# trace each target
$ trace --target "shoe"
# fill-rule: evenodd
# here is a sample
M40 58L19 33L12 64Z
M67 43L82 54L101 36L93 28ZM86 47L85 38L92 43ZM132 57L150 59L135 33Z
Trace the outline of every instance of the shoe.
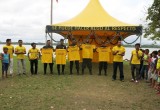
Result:
M138 83L138 80L135 80L135 83Z
M100 72L98 75L101 76Z
M23 73L23 75L26 75L26 73Z
M115 81L117 79L112 79L112 81Z
M130 82L134 82L136 80L132 79L131 78Z
M124 82L124 79L120 79L121 82Z

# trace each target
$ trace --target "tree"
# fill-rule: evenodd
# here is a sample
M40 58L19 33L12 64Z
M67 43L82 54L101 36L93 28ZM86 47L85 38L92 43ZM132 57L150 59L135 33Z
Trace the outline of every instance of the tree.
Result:
M145 32L144 36L145 38L149 38L149 39L153 40L157 41L155 40L160 40L160 0L154 0L153 4L148 8L148 14L146 18L147 22L147 27L145 28Z

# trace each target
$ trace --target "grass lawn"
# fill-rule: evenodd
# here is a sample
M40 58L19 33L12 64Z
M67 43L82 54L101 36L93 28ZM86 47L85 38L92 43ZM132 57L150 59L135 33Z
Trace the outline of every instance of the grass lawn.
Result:
M112 81L111 77L112 75L112 67L111 63L108 67L108 76L101 75L103 76L98 76L98 64L93 64L93 75L89 75L88 70L85 70L85 75L76 75L75 70L73 75L69 75L69 66L67 63L65 70L65 75L58 76L57 73L56 67L54 64L54 75L46 74L48 75L43 75L43 66L39 60L39 71L38 75L31 76L29 70L29 63L27 60L27 76L23 75L19 76L16 76L16 60L14 63L15 70L14 73L15 76L2 80L0 75L0 110L160 110L160 96L156 95L156 91L149 87L148 84L143 81L137 84L129 82L131 78L130 67L126 61L124 64L124 68L125 82L121 82L119 79L119 73L117 81Z

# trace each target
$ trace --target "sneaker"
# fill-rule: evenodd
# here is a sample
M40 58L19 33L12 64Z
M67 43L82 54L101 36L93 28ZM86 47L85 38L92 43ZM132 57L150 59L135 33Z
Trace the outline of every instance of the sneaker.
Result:
M131 79L130 82L134 82L134 79Z
M135 83L138 83L138 80L136 80Z
M120 79L121 82L124 82L124 79Z

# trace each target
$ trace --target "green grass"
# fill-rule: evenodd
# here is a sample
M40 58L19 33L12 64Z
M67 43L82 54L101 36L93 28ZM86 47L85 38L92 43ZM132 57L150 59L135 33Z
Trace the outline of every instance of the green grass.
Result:
M9 78L2 80L0 77L0 110L160 110L160 96L157 96L155 90L151 89L145 81L142 81L138 84L133 83L129 82L131 76L130 71L130 67L126 61L124 64L124 68L125 82L121 82L118 78L115 82L111 80L112 72L112 65L110 64L108 68L108 76L98 76L98 64L93 64L93 76L89 75L88 70L85 70L85 75L76 75L75 70L73 75L69 75L69 66L67 63L65 70L65 75L57 75L56 65L54 65L54 75L46 74L48 75L43 75L43 66L39 60L39 71L38 75L31 76L29 70L29 63L27 60L27 76L24 75L20 76L16 76L16 59L14 65L15 69L13 78L9 77ZM117 74L117 75L119 79L119 74Z

